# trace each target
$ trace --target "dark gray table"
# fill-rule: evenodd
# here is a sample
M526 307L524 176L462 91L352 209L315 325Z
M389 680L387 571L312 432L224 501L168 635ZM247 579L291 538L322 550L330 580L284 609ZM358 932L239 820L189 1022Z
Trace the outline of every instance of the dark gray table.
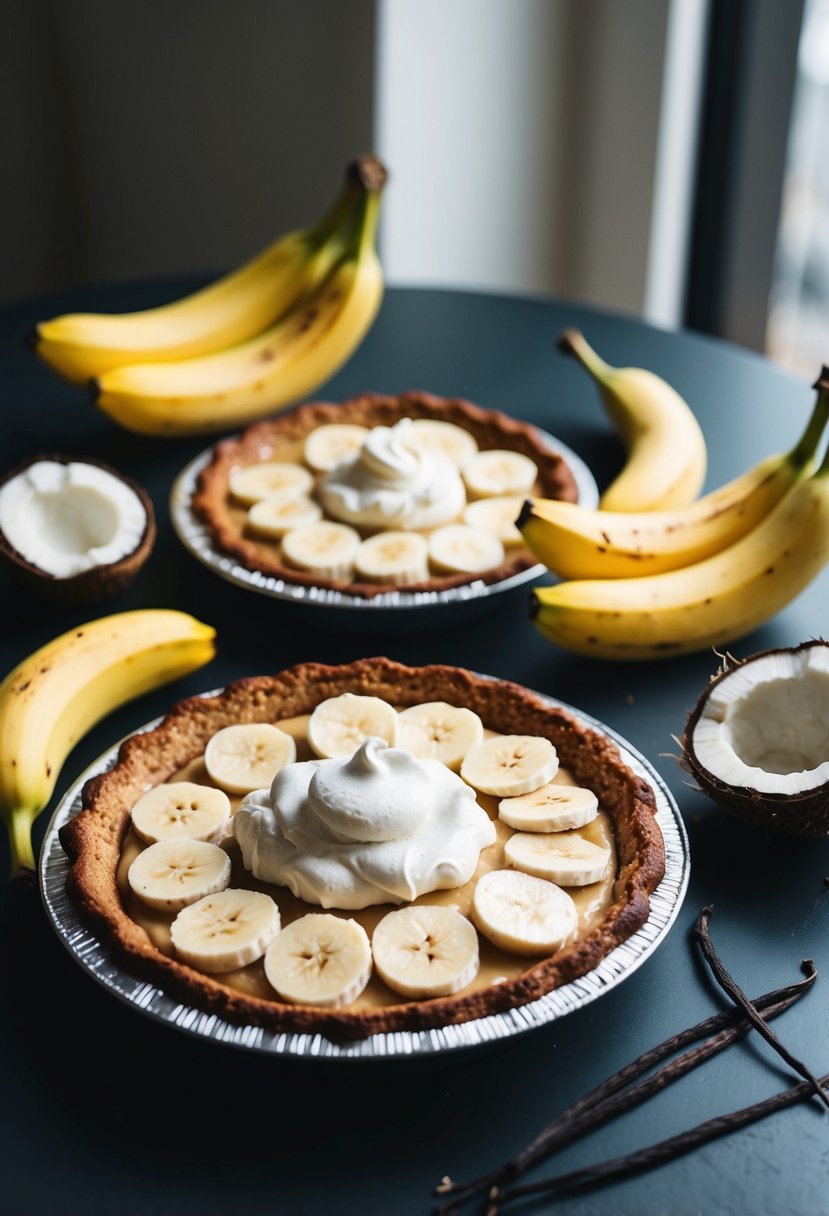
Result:
M709 653L650 665L608 665L554 650L528 625L521 601L501 606L471 626L381 638L307 630L274 603L220 582L183 553L166 522L166 499L173 476L205 444L199 440L162 444L117 430L76 391L57 382L20 344L33 321L72 308L119 310L148 306L193 287L191 280L100 287L21 304L0 313L3 468L41 449L99 456L140 480L154 495L160 525L157 551L132 590L102 609L173 605L193 612L219 628L220 654L211 667L120 710L81 741L65 767L61 789L114 740L164 710L178 696L307 659L346 661L374 651L410 662L456 662L516 680L571 702L618 730L655 763L678 799L692 844L692 880L686 903L665 945L625 983L582 1010L505 1047L442 1067L343 1067L323 1074L201 1043L149 1021L100 990L60 947L36 899L3 900L7 954L0 1033L0 1087L3 1123L0 1209L15 1213L200 1213L415 1214L431 1209L431 1188L445 1172L463 1179L505 1159L563 1107L643 1049L724 1006L694 953L689 931L701 906L716 905L713 931L722 956L752 996L795 979L804 955L829 973L829 843L786 840L747 831L689 788L671 754L686 713L717 663ZM792 441L812 406L811 388L757 357L693 335L678 336L567 304L447 292L390 290L376 325L355 358L325 391L334 400L366 388L392 392L414 387L463 396L546 427L583 455L603 485L620 463L621 453L585 375L553 350L553 337L566 324L579 324L609 361L647 366L669 379L695 407L710 444L709 488ZM555 1204L566 1216L624 1216L643 1213L813 1216L827 1209L828 1115L813 1100L637 1179ZM769 1049L752 1035L646 1105L564 1152L544 1173L614 1156L770 1094L792 1080ZM0 672L91 613L60 613L34 603L3 578ZM828 973L802 1002L775 1024L790 1046L821 1073L829 1070ZM826 632L826 574L773 622L732 648L740 654ZM544 1200L522 1211L552 1211Z

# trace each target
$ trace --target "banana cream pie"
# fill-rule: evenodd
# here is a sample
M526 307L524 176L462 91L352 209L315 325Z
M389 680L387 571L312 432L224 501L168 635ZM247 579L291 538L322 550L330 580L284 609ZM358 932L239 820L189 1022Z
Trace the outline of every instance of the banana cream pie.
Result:
M339 590L367 599L396 587L412 591L449 588L480 579L492 584L534 564L514 523L528 495L574 502L578 496L575 481L562 457L550 451L533 427L464 401L414 392L393 398L368 393L340 404L311 403L283 417L249 427L240 437L219 443L208 466L202 471L193 501L194 510L207 523L216 546L249 568L295 583Z
M408 668L385 658L334 667L306 663L275 676L240 680L216 696L184 700L154 730L127 739L112 770L86 783L81 814L61 831L70 860L68 891L123 964L179 999L232 1020L280 1030L317 1031L340 1041L384 1031L442 1026L521 1005L593 969L605 955L642 925L665 862L652 788L624 764L614 743L518 685L443 666Z

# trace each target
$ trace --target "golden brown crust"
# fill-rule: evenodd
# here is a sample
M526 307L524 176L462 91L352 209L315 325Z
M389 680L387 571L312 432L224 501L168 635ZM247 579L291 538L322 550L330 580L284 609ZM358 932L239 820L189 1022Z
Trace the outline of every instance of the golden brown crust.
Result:
M527 1003L594 968L617 945L632 935L647 919L650 897L664 873L664 844L654 817L656 805L653 789L623 763L616 745L600 733L584 727L570 714L514 683L477 677L465 669L441 665L411 668L382 657L339 666L305 663L274 676L238 680L217 696L179 702L155 730L124 741L115 767L84 786L82 812L59 832L71 863L66 886L85 918L107 939L116 955L129 967L183 1001L236 1022L261 1026L273 1031L318 1032L337 1042L386 1031L417 1030L462 1022ZM586 938L529 967L519 978L469 994L361 1011L325 1011L247 996L161 953L122 907L116 879L122 841L130 823L130 808L148 786L158 784L202 753L212 733L233 722L276 721L310 712L321 700L347 691L378 696L400 707L438 698L477 711L487 727L504 732L547 736L554 743L563 765L596 793L613 823L619 867L612 903L601 922Z
M262 551L261 547L241 534L228 509L228 477L232 467L255 463L268 457L261 455L276 441L299 441L321 425L346 422L366 426L390 425L404 417L431 419L455 423L470 433L482 449L505 448L527 455L539 469L538 483L544 497L576 502L578 492L573 474L562 457L551 452L534 428L499 411L488 411L460 398L441 398L425 392L414 391L395 396L366 393L338 404L315 402L303 406L291 414L252 425L237 438L217 443L210 464L201 472L192 502L194 512L205 522L216 546L248 568L297 584L341 591L359 598L370 598L396 588L386 585L326 580L292 569ZM503 565L479 574L460 574L438 577L402 588L407 592L448 589L477 581L494 584L537 563L527 554L508 555Z

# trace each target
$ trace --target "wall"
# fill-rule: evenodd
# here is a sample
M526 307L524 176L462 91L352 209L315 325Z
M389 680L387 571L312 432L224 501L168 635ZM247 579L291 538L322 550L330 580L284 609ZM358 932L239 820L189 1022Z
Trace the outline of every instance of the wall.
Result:
M82 281L213 269L233 264L288 227L309 222L332 197L347 158L375 143L392 170L380 243L389 281L565 295L630 312L641 312L645 301L666 26L671 0L375 0L47 0L0 0L8 14L0 54L0 86L4 91L3 160L14 169L0 200L0 225L16 237L1 252L0 293L5 299Z

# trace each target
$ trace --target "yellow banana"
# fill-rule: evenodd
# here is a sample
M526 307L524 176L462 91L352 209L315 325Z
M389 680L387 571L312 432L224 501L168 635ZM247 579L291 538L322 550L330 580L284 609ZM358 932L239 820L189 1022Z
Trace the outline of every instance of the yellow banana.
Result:
M562 579L640 577L688 566L726 548L751 531L798 481L812 469L816 450L829 418L829 370L825 369L816 386L818 397L803 435L790 452L767 457L745 473L688 506L674 510L631 513L589 510L570 503L539 499L526 503L518 522L525 542L535 556Z
M138 610L103 617L81 625L49 642L22 662L0 683L0 814L6 821L10 836L13 874L35 868L30 829L36 817L49 801L67 754L92 725L118 706L159 685L195 670L213 658L215 630L188 615L174 610Z
M684 569L633 579L572 581L534 591L530 612L540 630L549 639L562 647L595 657L626 660L654 659L722 646L760 626L799 594L829 561L829 453L815 475L796 484L749 534L717 554Z
M669 384L651 372L637 368L613 368L596 354L578 330L569 329L558 340L559 349L574 356L597 382L606 411L616 426L627 449L627 461L622 471L601 496L600 508L610 511L649 511L682 507L694 501L704 484L707 465L707 451L701 428L686 402Z
M137 432L158 436L199 434L226 429L276 411L310 393L331 377L359 344L376 316L383 296L383 274L373 245L380 203L380 188L366 192L363 211L350 247L319 287L284 318L258 338L228 350L199 358L159 364L141 364L110 370L95 382L94 390L99 407L122 426Z
M54 370L73 383L83 384L111 369L141 362L164 362L199 356L244 342L268 328L324 279L351 239L355 218L360 214L366 185L385 178L385 171L376 159L366 155L348 166L345 184L336 202L316 225L284 235L247 263L194 294L161 307L129 314L66 314L38 324L29 341L41 359Z

